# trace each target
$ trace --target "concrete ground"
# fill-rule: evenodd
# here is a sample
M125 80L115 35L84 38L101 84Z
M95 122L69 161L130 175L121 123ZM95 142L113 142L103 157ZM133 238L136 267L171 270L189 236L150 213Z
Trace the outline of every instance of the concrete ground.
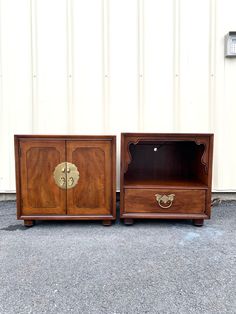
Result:
M214 207L211 220L206 222L203 228L194 227L189 221L138 221L129 228L118 222L111 227L104 227L98 222L39 222L32 228L26 229L15 217L15 202L0 202L0 314L41 313L80 313L84 314L117 313L187 313L236 313L236 202L223 203Z

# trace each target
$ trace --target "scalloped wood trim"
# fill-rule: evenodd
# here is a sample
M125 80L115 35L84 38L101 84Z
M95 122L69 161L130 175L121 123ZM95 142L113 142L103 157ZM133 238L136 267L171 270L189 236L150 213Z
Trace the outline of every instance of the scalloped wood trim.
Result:
M125 158L124 173L126 173L128 169L128 167L132 160L132 158L129 147L130 147L131 144L137 145L139 143L140 139L135 139L137 140L128 141L127 145L126 148L127 146L125 153Z
M201 158L201 162L204 166L205 168L205 172L207 175L208 171L208 164L209 148L209 139L207 138L196 138L195 141L196 144L199 145L204 145L204 151Z

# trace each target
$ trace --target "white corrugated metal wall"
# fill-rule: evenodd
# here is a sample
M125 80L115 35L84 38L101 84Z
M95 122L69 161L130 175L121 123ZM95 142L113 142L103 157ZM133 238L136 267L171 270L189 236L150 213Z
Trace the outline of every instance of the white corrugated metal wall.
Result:
M0 154L0 192L15 191L13 133L56 134L118 134L123 131L166 132L215 132L214 171L214 190L223 191L236 191L236 146L234 136L236 132L236 59L224 59L224 36L228 31L236 30L236 0L45 0L0 0ZM119 159L119 136L118 138L118 161Z

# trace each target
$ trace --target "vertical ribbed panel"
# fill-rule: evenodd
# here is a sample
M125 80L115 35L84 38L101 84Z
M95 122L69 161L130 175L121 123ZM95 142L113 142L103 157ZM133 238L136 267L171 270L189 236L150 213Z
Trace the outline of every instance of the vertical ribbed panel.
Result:
M103 56L104 52L104 28L103 15L104 6L102 0L75 0L73 7L73 54L74 58L73 63L73 71L74 75L73 80L73 99L74 103L73 126L73 132L86 134L99 133L103 133L104 129L104 60Z
M215 92L214 118L215 145L215 156L214 179L214 185L216 189L223 190L236 190L236 148L234 136L236 133L236 126L235 122L236 112L236 97L235 93L236 71L236 59L225 58L223 57L224 39L225 34L232 30L236 30L236 21L235 17L236 3L234 0L228 0L225 2L217 0L216 3L216 45Z
M37 132L37 117L38 113L37 110L38 106L37 99L38 101L37 92L37 0L31 0L30 3L30 31L31 39L30 37L31 47L31 71L32 93L32 97L31 101L32 111L32 115L31 119L32 123L32 131L33 133Z
M30 21L30 0L24 0L20 1L12 0L1 0L0 23L0 33L1 67L0 114L0 191L11 191L15 189L14 162L14 154L13 137L14 133L30 133L32 130L32 90L31 77L32 73L31 62L31 39L30 32L31 28Z
M68 32L67 31L67 0L36 0L36 16L35 20L36 26L36 47L37 51L36 66L37 70L36 77L36 90L37 104L35 120L36 125L35 132L40 133L64 133L68 131L67 115L68 111L68 86L67 45Z
M143 131L144 129L144 0L138 0L138 52L138 104L139 124L138 122L139 131Z
M67 105L68 109L67 114L67 125L68 133L72 133L73 131L73 117L74 113L73 90L73 81L74 77L73 72L73 37L74 34L73 29L73 0L67 0L67 98Z
M154 0L145 0L143 9L144 11L144 28L144 35L142 36L143 48L143 73L144 90L143 119L144 132L173 132L174 126L174 107L178 108L178 97L177 93L178 81L178 77L172 74L178 69L178 54L176 60L173 56L173 51L178 52L178 37L174 43L175 33L174 25L175 13L175 9L178 13L178 3L174 4L172 0L163 1L161 8L159 2Z
M110 90L109 81L110 77L109 60L109 0L103 0L102 7L103 12L102 13L102 21L103 25L102 32L103 56L103 102L104 118L103 116L104 124L104 132L109 132L110 127L109 118L109 112Z
M223 1L215 0L169 0L163 1L147 0L0 0L0 191L14 191L14 168L13 133L44 133L61 134L65 133L88 134L110 133L118 135L117 170L119 170L119 132L215 132L214 167L214 190L236 191L236 147L234 143L236 108L235 84L236 78L236 59L224 59L224 35L229 31L236 31L236 2L232 0ZM119 174L116 185L119 189Z
M180 124L179 112L180 114L180 0L174 0L173 3L174 8L173 9L173 75L173 114L173 128L174 132L178 132L180 127L179 122Z
M184 132L205 132L209 131L209 79L210 75L209 70L209 7L208 1L202 0L197 1L193 0L182 0L180 8L180 82L180 96L179 119L179 131ZM199 18L201 21L199 24Z

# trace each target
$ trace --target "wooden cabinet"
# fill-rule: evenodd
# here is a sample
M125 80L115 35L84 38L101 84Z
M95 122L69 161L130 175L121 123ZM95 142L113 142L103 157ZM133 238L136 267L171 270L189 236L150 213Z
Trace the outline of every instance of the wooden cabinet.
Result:
M120 217L124 219L125 224L132 224L134 219L153 218L176 219L192 219L195 225L201 226L205 219L209 219L211 212L211 193L212 171L213 145L213 134L169 134L123 133L121 136L121 191L120 198L121 206Z
M103 225L110 225L112 220L116 218L116 193L115 184L116 140L115 136L37 136L15 135L16 178L17 192L17 217L24 220L26 226L32 226L35 220L73 220L90 219L103 220Z

